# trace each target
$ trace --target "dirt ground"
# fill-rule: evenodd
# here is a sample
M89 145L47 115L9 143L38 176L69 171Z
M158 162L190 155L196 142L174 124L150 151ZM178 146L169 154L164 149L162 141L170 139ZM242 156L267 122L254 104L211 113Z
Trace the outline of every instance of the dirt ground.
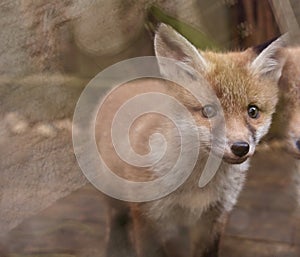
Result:
M225 234L221 240L220 257L300 257L300 214L298 214L291 177L293 166L293 160L281 152L263 152L258 154L253 158L246 185L234 210L230 215ZM84 257L100 257L105 256L104 252L106 241L105 237L107 228L105 217L106 208L103 202L104 196L89 184L60 200L53 205L37 215L28 219L0 240L8 257L73 257L77 256ZM5 254L0 251L0 256L4 257Z

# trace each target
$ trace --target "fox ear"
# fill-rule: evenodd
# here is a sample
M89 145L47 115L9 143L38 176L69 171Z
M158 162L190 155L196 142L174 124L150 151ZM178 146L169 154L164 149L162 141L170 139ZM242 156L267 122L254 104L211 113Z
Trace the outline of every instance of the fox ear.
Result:
M250 65L251 70L256 74L260 76L267 76L277 82L280 77L282 72L282 68L284 64L285 60L284 56L281 51L283 47L287 45L288 35L284 33L284 35L275 40L272 40L266 43L251 49L255 52L259 54Z
M155 53L157 57L164 57L172 59L181 62L190 66L199 72L205 72L208 68L208 63L199 52L187 39L182 36L169 26L165 24L161 24L158 29L155 35L154 43ZM159 64L161 73L168 74L169 72L166 67Z

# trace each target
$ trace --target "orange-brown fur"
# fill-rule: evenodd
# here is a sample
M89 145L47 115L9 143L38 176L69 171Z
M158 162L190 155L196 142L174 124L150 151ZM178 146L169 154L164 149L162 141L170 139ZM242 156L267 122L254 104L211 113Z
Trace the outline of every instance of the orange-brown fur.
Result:
M287 57L287 60L284 66L282 76L279 82L280 94L280 98L269 135L268 134L268 139L278 143L276 144L271 144L271 146L277 146L292 156L294 160L290 160L290 164L294 167L293 177L295 182L296 196L296 200L300 205L300 150L296 142L300 140L300 60L300 47L293 47L285 49L284 53Z
M204 143L204 147L200 149L201 154L191 175L177 190L160 199L144 203L123 205L122 211L130 206L132 217L132 224L134 233L130 233L131 240L135 246L135 256L187 256L216 257L218 252L217 242L222 230L227 214L233 207L242 188L245 178L249 163L247 159L252 155L259 140L268 130L277 100L277 79L282 67L281 56L277 56L278 46L274 45L274 60L279 63L275 67L277 73L268 73L261 71L253 71L250 64L257 60L256 64L264 69L264 65L268 63L269 56L262 55L257 56L254 51L250 49L244 52L226 53L201 52L201 57L188 42L169 28L162 26L157 33L155 44L157 56L172 58L185 63L193 68L203 76L212 90L219 98L225 117L225 124L227 128L225 138L226 145L223 159L215 176L205 187L199 188L198 183L201 173L211 147L211 132L214 126L201 113L202 104L197 102L186 90L165 82L151 80L131 82L131 90L125 87L123 94L111 101L107 106L101 121L110 120L113 116L112 110L116 111L123 101L136 94L147 91L161 91L178 98L188 109L196 121L201 139ZM147 152L148 138L157 125L169 141L172 146L168 153L172 155L176 154L177 145L171 125L162 125L160 119L151 115L134 124L138 129L133 127L132 142L132 147L138 151ZM147 173L152 170L135 169L123 164L117 158L115 154L109 155L113 148L108 139L101 133L98 137L100 151L107 151L106 156L118 174L122 174L135 181L140 181L137 172L142 171ZM238 140L248 140L251 149L246 157L241 159L233 157L229 145ZM247 109L250 104L258 105L260 109L260 116L256 119L249 119ZM161 67L161 74L168 74L169 70L165 67ZM195 83L193 76L186 83ZM204 86L199 82L199 90ZM151 89L142 86L151 85ZM201 58L205 58L207 66ZM109 125L105 130L109 133ZM191 145L191 151L196 147ZM263 60L257 59L263 56ZM188 123L185 129L189 129ZM106 143L110 144L106 149ZM165 162L169 161L166 157Z
M274 116L273 122L268 138L278 140L282 142L281 146L287 151L294 156L300 158L300 151L296 147L296 141L300 139L300 69L299 63L300 53L300 47L294 47L292 48L288 48L284 50L284 53L287 57L279 83L280 95L279 101L276 112Z

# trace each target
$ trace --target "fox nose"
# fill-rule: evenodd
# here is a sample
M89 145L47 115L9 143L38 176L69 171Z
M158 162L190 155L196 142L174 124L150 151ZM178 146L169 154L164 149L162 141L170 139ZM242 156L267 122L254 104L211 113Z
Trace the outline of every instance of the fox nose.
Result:
M296 141L296 145L299 151L300 151L300 139L299 139Z
M249 151L249 147L250 148L248 143L246 142L236 142L232 144L231 149L231 150L236 156L241 157L245 156Z

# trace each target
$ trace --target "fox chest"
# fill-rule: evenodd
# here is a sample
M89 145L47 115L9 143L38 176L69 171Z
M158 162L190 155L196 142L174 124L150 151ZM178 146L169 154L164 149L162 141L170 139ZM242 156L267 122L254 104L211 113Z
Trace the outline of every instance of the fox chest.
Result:
M247 162L246 164L231 166L221 165L213 180L203 188L199 188L198 183L198 176L195 177L192 175L181 188L166 197L156 201L152 202L147 205L147 212L150 217L155 220L172 220L179 223L185 223L192 224L201 218L202 213L211 207L217 204L222 206L227 211L231 210L235 204L239 193L241 191L245 177L245 173L248 167Z

